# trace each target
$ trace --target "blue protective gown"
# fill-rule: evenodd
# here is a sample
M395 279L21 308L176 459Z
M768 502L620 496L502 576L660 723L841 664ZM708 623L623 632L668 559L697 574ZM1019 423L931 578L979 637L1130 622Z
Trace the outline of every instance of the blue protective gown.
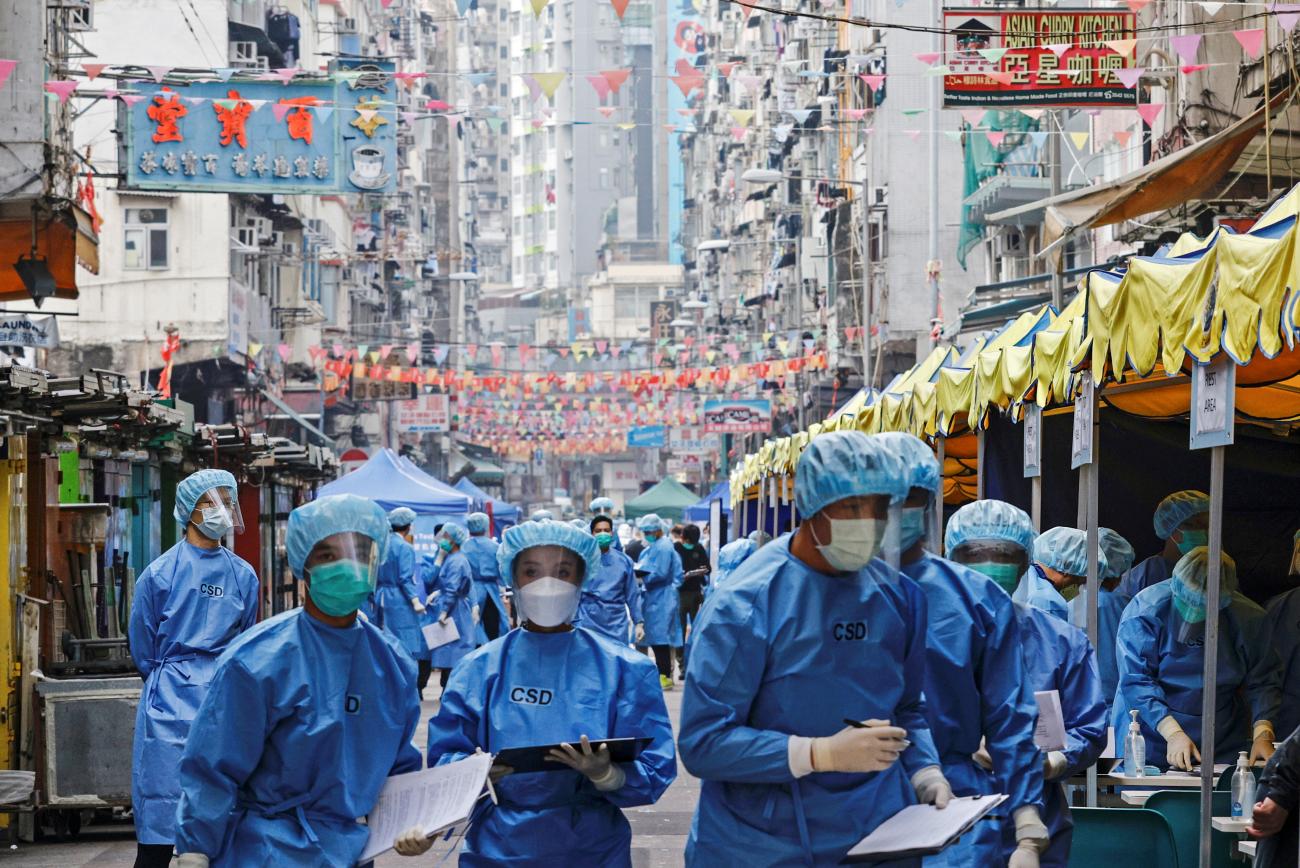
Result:
M1020 807L1043 805L1042 760L1032 741L1036 712L1031 704L1025 704L1022 689L1024 679L1018 626L1011 598L993 580L963 566L927 553L902 569L923 591L928 610L926 696L931 732L945 774L957 796L1007 794L1011 797L1001 814L1009 815ZM980 868L998 863L1002 846L1001 823L986 819L941 854L925 859L926 866L968 866ZM987 772L970 758L979 748L982 734L997 772Z
M475 633L471 615L471 600L473 581L472 567L463 551L454 551L446 556L438 572L439 595L429 610L435 620L444 613L449 614L454 622L460 638L454 642L433 649L430 658L432 669L451 669L467 654L475 648Z
M1069 619L1069 604L1046 576L1042 569L1036 564L1032 564L1021 580L1012 596L1013 601L1027 604L1046 612L1068 623Z
M426 605L426 612L418 617L421 628L437 621L438 610L436 606L436 597L432 603L429 597L438 591L438 580L440 565L436 563L435 556L416 553L416 585L421 594L421 599ZM421 635L421 650L412 656L418 661L430 661L432 653Z
M213 676L218 655L241 633L255 624L258 610L258 580L251 566L225 548L203 549L182 540L150 564L137 580L129 623L129 647L134 661L145 681L137 710L132 759L132 801L138 842L146 844L171 844L175 839L176 805L181 793L175 773L192 723Z
M387 557L379 566L375 590L371 594L364 609L367 618L394 636L405 650L413 656L419 655L426 647L420 629L422 620L411 604L413 599L424 600L417 583L417 558L411 545L397 533L390 537Z
M685 767L704 780L686 851L686 865L834 865L865 835L916 798L909 778L923 767L938 764L923 696L926 665L926 601L916 584L876 559L855 576L819 574L791 554L789 533L763 547L704 604L694 630L682 705L679 746ZM814 773L795 780L788 763L789 736L825 737L844 729L843 719L886 719L907 730L911 745L893 767L875 774Z
M1174 564L1165 559L1163 554L1156 554L1142 561L1130 568L1124 575L1117 589L1126 599L1131 599L1142 590L1171 578Z
M1118 682L1118 665L1116 655L1116 638L1121 617L1129 599L1119 591L1102 588L1099 595L1098 610L1098 641L1095 649L1098 668L1102 683L1103 698L1109 708L1113 702ZM1087 589L1080 589L1078 596L1070 602L1070 623L1086 633L1087 604L1088 594Z
M1021 648L1025 674L1023 686L1025 703L1036 705L1034 692L1055 690L1059 692L1066 738L1066 769L1060 781L1082 772L1095 763L1106 747L1108 719L1094 654L1085 634L1066 622L1031 606L1016 604L1016 612L1021 634ZM1067 868L1072 838L1072 821L1063 784L1048 782L1045 786L1042 819L1051 837L1049 849L1039 857L1042 868ZM1004 855L1008 859L1016 847L1013 824L1008 823L1004 829Z
M1201 738L1204 651L1202 638L1187 644L1179 640L1181 620L1172 604L1172 584L1164 581L1139 593L1125 609L1118 629L1116 649L1119 672L1119 684L1111 718L1116 733L1127 732L1130 709L1138 709L1140 728L1145 738L1147 763L1163 768L1166 763L1166 742L1157 732L1158 723L1171 713L1199 749ZM1276 652L1270 646L1265 611L1240 594L1233 594L1229 606L1221 611L1216 706L1216 763L1232 762L1239 751L1249 749L1252 724L1262 720L1276 721L1281 697L1281 666Z
M680 648L683 644L682 629L678 613L678 590L683 580L683 567L679 556L667 535L661 535L658 540L644 549L635 568L638 573L642 573L643 591L642 603L645 628L644 646L667 645Z
M330 627L298 608L264 622L234 642L222 657L180 765L181 800L178 810L177 851L208 854L214 868L276 865L351 868L368 840L367 828L355 821L370 811L387 776L420 769L421 757L411 741L420 719L415 665L393 637L362 618L345 628Z
M1275 733L1281 738L1285 738L1300 726L1300 592L1300 588L1275 596L1266 606L1271 639L1269 644L1278 652L1282 669L1281 706L1274 723Z
M574 624L599 633L622 645L629 644L631 626L642 621L642 593L635 577L631 560L612 548L601 552L599 570L596 576L583 585L578 612Z
M486 536L471 536L460 549L472 567L474 581L471 592L471 605L480 608L480 622L475 627L475 645L485 644L489 639L483 625L483 620L489 606L493 606L497 609L502 632L508 629L509 622L502 599L501 582L497 560L498 542Z
M458 862L462 866L630 866L631 829L620 809L654 803L677 776L671 728L654 664L646 657L581 628L559 633L541 633L519 628L473 652L453 671L436 716L429 721L428 761L432 765L456 762L480 748L486 752L560 742L577 743L584 733L594 742L602 738L648 737L653 740L634 762L621 764L627 778L623 787L609 793L598 792L585 776L570 770L509 775L495 784L498 802L470 827Z
M732 575L739 566L758 549L757 544L753 541L743 537L721 547L718 553L718 569L711 574L709 583L705 585L705 597L709 595Z

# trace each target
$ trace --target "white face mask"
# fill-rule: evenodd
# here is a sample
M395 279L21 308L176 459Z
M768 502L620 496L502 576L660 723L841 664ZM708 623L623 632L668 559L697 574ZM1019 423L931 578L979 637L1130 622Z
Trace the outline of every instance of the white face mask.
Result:
M573 584L554 577L547 576L536 579L518 589L516 595L523 617L534 625L546 628L556 627L572 621L576 614L580 596L579 588Z
M233 522L229 514L224 508L201 508L202 520L197 526L201 533L213 540L219 540L225 537L233 528Z
M887 522L881 519L840 519L830 518L831 541L824 545L813 534L818 550L832 567L841 572L857 572L867 565L876 555L881 547Z

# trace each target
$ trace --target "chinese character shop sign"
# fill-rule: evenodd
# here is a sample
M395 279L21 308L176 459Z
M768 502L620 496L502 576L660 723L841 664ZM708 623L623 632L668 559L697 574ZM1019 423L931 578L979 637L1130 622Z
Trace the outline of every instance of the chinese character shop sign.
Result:
M1123 9L982 8L944 10L944 104L948 107L1085 106L1135 106L1136 90L1125 87L1115 71L1137 65L1134 56L1136 15Z
M397 114L391 64L339 65L327 80L295 82L234 80L159 87L124 109L123 136L128 188L148 190L303 193L386 192L393 189L395 176Z

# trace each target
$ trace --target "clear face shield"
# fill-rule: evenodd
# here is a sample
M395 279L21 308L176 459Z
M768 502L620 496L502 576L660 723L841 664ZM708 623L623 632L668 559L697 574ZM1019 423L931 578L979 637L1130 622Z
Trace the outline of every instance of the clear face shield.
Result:
M191 522L207 537L214 540L221 540L232 530L236 533L242 533L245 527L238 501L233 490L222 485L205 491L198 499L194 509L191 513Z
M576 614L580 598L580 590L585 578L586 564L575 552L562 546L534 546L519 553L513 563L513 598L522 619L540 627L550 628L571 622Z
M1021 578L1029 568L1028 553L1019 545L1005 540L967 540L947 554L950 559L986 576L993 580L1009 594L1014 592Z
M326 537L315 544L308 555L304 570L311 599L325 614L337 617L346 616L359 609L376 586L379 563L379 546L367 535L356 532L342 532Z

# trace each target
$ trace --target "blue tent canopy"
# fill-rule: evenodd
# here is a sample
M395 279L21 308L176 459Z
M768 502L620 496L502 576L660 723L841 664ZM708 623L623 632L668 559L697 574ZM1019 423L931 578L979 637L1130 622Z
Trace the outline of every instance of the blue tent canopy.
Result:
M373 500L387 511L400 507L408 507L421 516L434 516L443 519L463 519L471 510L471 497L437 480L391 450L383 448L358 469L322 487L318 495L354 494Z
M731 513L730 502L731 504L729 481L724 481L717 484L711 492L698 502L686 508L685 513L685 520L693 522L707 521L710 517L710 506L713 501L721 501L723 514L729 517Z
M474 510L486 512L486 504L491 503L494 528L498 532L506 527L519 523L521 515L520 508L505 501L495 498L483 491L467 477L462 477L453 488L473 498Z

